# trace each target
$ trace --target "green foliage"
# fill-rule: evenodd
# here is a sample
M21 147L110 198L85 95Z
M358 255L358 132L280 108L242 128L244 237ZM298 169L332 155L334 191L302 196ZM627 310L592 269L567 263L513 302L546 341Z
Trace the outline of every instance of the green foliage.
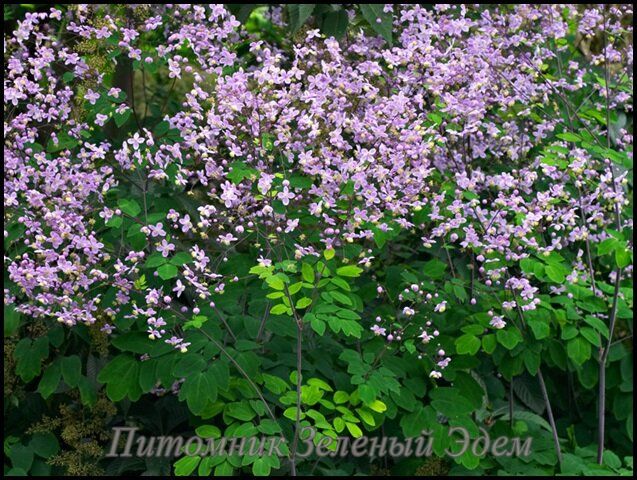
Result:
M5 370L5 475L64 474L58 463L47 461L68 448L66 437L29 429L44 418L53 417L59 405L92 409L101 397L117 407L117 414L105 420L112 427L129 417L148 434L183 434L215 440L223 436L282 435L291 440L297 427L314 427L315 441L336 452L339 436L354 438L383 434L410 437L431 431L433 456L453 475L632 475L633 411L633 350L625 340L632 337L632 278L624 279L616 296L607 275L616 268L627 269L633 263L630 232L607 231L592 253L598 296L589 280L572 282L572 263L584 261L569 251L493 262L486 267L523 272L539 290L539 308L528 312L500 309L501 302L515 299L511 291L476 280L470 252L427 248L393 222L387 230L369 225L368 254L381 260L371 268L363 265L364 250L353 245L325 249L316 256L283 257L271 265L252 264L263 244L232 246L221 269L238 278L221 293L210 291L213 305L194 315L180 316L179 307L193 305L186 293L160 312L169 326L179 325L189 346L184 352L148 337L147 325L130 315L148 287L171 293L181 272L195 261L182 244L167 257L155 251L138 263L131 302L113 317L105 313L102 325L65 329L53 320L45 324L20 314L12 305L4 308ZM276 28L264 17L262 4L230 4L240 22L256 34L282 42L310 27L341 39L357 27L375 32L390 45L395 39L391 14L383 12L383 4L356 4L351 21L343 4L286 4L288 31ZM119 185L110 196L121 213L99 224L109 248L145 249L148 242L139 225L164 220L174 201L193 213L198 205L189 195L176 196L170 184L152 187L141 199L137 186ZM107 459L99 461L110 474L275 475L289 473L289 449L285 456L189 455L166 460L165 465ZM423 314L407 321L393 300L401 293L408 300L416 283L450 305L439 313L440 347L454 358L437 383L428 377L434 363L431 354L423 356L418 336L427 319ZM470 451L450 459L444 453L457 440L447 434L451 426L464 427L475 441L484 427L491 435L531 436L534 447L529 458L480 456ZM600 348L612 341L606 365L608 439L602 465L597 464L594 444ZM384 461L330 458L302 460L297 467L305 475L315 468L341 475L375 474ZM593 145L585 133L557 132L554 137L632 172L632 159L614 149ZM178 133L160 115L164 98L170 107L170 95L160 71L148 76L157 84L163 102L149 102L147 127L167 142ZM547 382L564 456L559 464L538 376L541 369ZM116 114L112 104L124 100L112 98L89 113L107 112L117 128L126 129L134 122L130 109ZM387 318L407 341L392 343L370 332L376 317ZM260 173L240 160L233 160L227 180L236 186ZM409 459L388 462L392 474L415 475L426 463ZM66 135L38 149L53 153L77 146L78 139ZM5 7L5 24L42 6L23 4ZM448 127L442 108L426 118L426 128ZM568 169L549 148L541 153L542 165ZM24 226L6 225L5 245L13 245ZM255 144L272 153L276 136L255 137ZM614 330L599 316L611 311L613 299L618 303ZM507 320L504 329L492 329L489 323L494 309ZM272 237L250 239L271 242L276 253L294 249ZM100 308L108 308L116 293L114 288L103 293ZM426 224L429 212L420 208L413 213L415 221ZM581 113L594 121L607 122L594 108ZM109 338L99 331L105 322L115 327ZM301 367L296 363L298 337L303 346ZM557 76L557 61L548 60L549 75ZM312 186L312 178L292 178L299 185ZM478 201L479 196L467 190L466 199ZM75 81L68 71L64 82Z

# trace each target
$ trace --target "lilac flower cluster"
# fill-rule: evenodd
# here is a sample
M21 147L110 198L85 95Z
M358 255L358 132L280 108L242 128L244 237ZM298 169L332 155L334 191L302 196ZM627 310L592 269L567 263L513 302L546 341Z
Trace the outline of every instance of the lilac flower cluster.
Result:
M5 237L20 235L4 259L11 283L16 286L20 310L33 316L52 317L67 325L95 322L101 298L93 290L103 284L118 290L111 317L131 301L141 261L156 252L166 259L185 249L194 261L181 267L179 278L166 290L144 289L145 305L134 305L133 317L146 319L151 338L162 338L182 351L188 346L167 330L162 314L188 289L199 304L181 313L196 313L236 278L221 276L218 267L246 239L265 246L256 262L264 264L291 237L296 258L356 242L368 247L379 232L410 231L428 248L438 244L471 252L477 280L487 287L500 286L513 294L491 320L492 328L504 328L506 311L536 309L538 289L515 265L532 254L543 255L604 240L614 221L608 211L623 210L628 202L625 173L615 173L613 163L554 135L564 129L564 120L550 113L564 93L591 87L591 102L601 110L605 103L632 111L632 97L625 88L600 89L592 69L604 61L623 66L611 72L614 84L632 86L632 46L621 42L632 29L621 20L632 13L631 6L614 6L602 15L602 6L580 10L559 5L523 5L502 9L477 9L467 6L394 5L394 45L361 29L338 41L311 29L299 43L279 46L251 36L222 5L131 6L133 23L107 5L80 5L65 12L65 32L141 63L167 69L169 79L184 85L180 111L166 113L164 120L179 136L169 142L140 127L121 142L92 140L92 132L134 106L117 88L104 82L105 76L56 35L61 12L29 14L5 40ZM95 226L124 214L105 194L122 181L135 175L159 184L172 184L188 195L200 192L197 214L173 208L158 220L136 218L147 241L143 251L110 251L101 241ZM608 41L605 51L586 61L561 64L562 76L554 80L543 73L548 62L560 62L570 25L573 21L581 36L604 30ZM632 134L620 129L615 148L632 159ZM110 102L105 112L82 118L77 105ZM589 279L585 260L574 263L569 281ZM423 325L422 341L436 337L430 325ZM239 57L236 52L239 42L247 43L249 54ZM374 334L396 336L376 325ZM62 79L70 71L75 79L71 85ZM360 262L373 266L371 252ZM415 312L410 305L401 313L408 317ZM591 123L590 129L603 132L604 127ZM440 370L449 363L443 351ZM435 313L450 307L438 302Z
M72 108L78 94L63 82L56 70L60 64L79 78L95 80L86 63L70 48L55 41L48 31L49 21L60 17L60 11L52 10L50 14L28 14L8 40L5 36L5 116L4 175L5 238L11 235L18 237L5 257L5 263L10 279L31 302L20 304L20 310L35 316L50 316L66 325L94 322L100 298L90 294L92 287L108 280L109 275L104 267L111 259L94 227L93 213L114 182L112 168L103 162L110 153L111 145L77 141L88 125L77 119ZM55 153L44 153L41 143L49 141Z

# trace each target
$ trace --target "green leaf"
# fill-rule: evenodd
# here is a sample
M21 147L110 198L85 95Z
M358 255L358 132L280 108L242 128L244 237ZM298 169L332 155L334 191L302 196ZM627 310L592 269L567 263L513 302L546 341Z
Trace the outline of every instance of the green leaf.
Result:
M7 337L12 335L18 330L20 323L20 315L17 311L13 305L8 305L4 304L4 336Z
M64 327L58 325L51 328L48 333L47 336L49 340L50 345L57 348L61 346L64 340L65 334Z
M78 385L81 374L81 369L82 367L80 358L76 354L71 356L62 358L61 363L61 370L62 376L64 380L69 386L74 387Z
M147 283L146 279L145 274L142 274L139 278L135 280L133 285L135 289L140 290L145 290L147 287Z
M135 358L129 354L120 354L108 363L99 373L97 378L99 382L107 385L106 392L108 397L113 401L118 401L128 396L132 400L137 400L141 395L141 389L139 385L138 378L139 365Z
M288 390L288 385L285 380L275 376L267 374L263 374L263 378L265 386L268 390L275 394L279 395Z
M255 418L256 414L246 401L236 402L228 404L224 409L224 413L231 417L235 418L242 421L250 421Z
M188 476L192 474L192 473L199 464L201 460L199 456L184 456L175 462L174 467L174 471L176 476Z
M453 292L460 302L464 302L468 299L468 295L464 287L460 285L454 283L453 288Z
M157 269L158 274L160 278L164 280L168 280L174 278L178 275L178 271L177 267L171 264L164 264Z
M358 438L363 436L363 432L362 431L356 424L349 422L345 422L345 424L347 428L350 433L354 438Z
M352 265L347 265L349 266L345 266L338 268L336 272L338 276L345 277L358 277L363 270L359 267Z
M454 381L454 387L459 389L462 396L471 404L473 409L477 409L482 408L486 393L481 384L470 373L464 372L457 372Z
M221 438L221 432L219 428L213 425L203 425L198 427L197 427L195 431L198 436L204 438Z
M132 199L121 199L118 201L118 205L122 212L132 217L135 217L141 213L141 208L137 202Z
M312 302L313 301L309 298L307 297L303 297L297 301L295 308L298 309L303 309L308 307Z
M334 11L329 11L323 14L320 26L321 31L328 37L332 36L337 39L343 36L347 29L349 18L347 12L342 9Z
M288 310L287 306L283 304L277 304L271 308L270 313L274 315L278 315L287 314Z
M536 375L539 368L541 359L540 355L530 350L525 350L523 354L523 360L525 365L527 369L532 375Z
M385 245L389 237L388 232L385 231L379 228L373 228L373 236L376 246L380 249L382 249Z
M28 382L32 380L41 372L41 361L49 355L49 343L47 337L40 337L32 341L30 338L23 338L16 344L13 355L16 360L16 364L15 371L23 381Z
M182 266L188 263L192 262L192 256L187 252L178 252L170 259L170 263L173 265L178 266Z
M108 220L105 224L107 226L114 229L120 228L123 222L123 218L120 216L114 216Z
M479 338L474 335L470 334L462 334L455 342L457 353L463 355L463 354L474 355L480 348L481 343Z
M550 327L548 323L542 320L538 319L528 319L527 323L533 332L535 338L539 340L546 338L550 335Z
M144 265L144 268L156 268L166 263L168 259L158 252L155 252L149 256Z
M322 380L318 378L311 378L306 382L310 385L315 386L320 389L323 390L331 392L333 391L332 387L329 384Z
M375 400L368 404L367 403L367 407L374 411L378 413L382 413L386 411L388 409L387 408L386 404L379 400ZM335 397L335 402L336 400L336 395Z
M505 328L497 331L496 336L499 343L509 350L512 350L516 345L522 341L522 337L520 333L517 329L513 328Z
M218 361L213 363L208 369L209 380L210 378L217 385L218 389L227 390L229 386L230 376L228 365L229 364Z
M590 327L582 327L579 332L588 342L597 347L601 347L601 341L599 333L594 329Z
M33 463L34 456L34 452L32 448L19 443L11 445L10 450L8 455L14 468L21 469L27 472L31 467Z
M49 432L42 432L40 433L35 433L30 441L29 446L33 449L34 453L43 458L48 458L57 453L60 448L59 443L55 435Z
M351 291L351 288L349 284L342 278L338 277L334 277L330 279L331 283L346 291Z
M360 8L362 14L374 31L380 35L391 45L392 43L392 19L393 21L392 14L384 12L384 8L385 4L359 4Z
M621 466L621 461L617 455L613 452L609 450L605 450L603 454L603 463L609 467L613 469L619 469Z
M67 71L69 72L65 72L62 76L63 81L68 84L72 82L75 77L75 73L71 71Z
M311 265L304 263L303 262L301 272L302 270L302 277L304 281L308 283L313 284L315 279L314 271Z
M312 385L304 385L301 390L302 396L301 396L303 404L312 406L316 404L323 396L323 391L317 387Z
M576 143L582 141L581 137L573 133L569 132L564 132L566 133L560 133L556 135L558 138L566 141Z
M325 259L328 260L334 258L335 254L335 250L331 248L330 249L326 249L323 253Z
M324 321L314 316L311 319L311 326L314 331L321 336L323 335L326 329L326 325Z
M437 259L433 259L427 262L426 262L423 268L423 274L433 279L438 279L442 278L447 267L447 264Z
M80 394L80 398L83 405L92 406L94 405L97 399L97 392L95 386L91 383L87 377L81 377L79 382L78 387Z
M274 149L274 143L275 137L271 134L267 133L263 133L261 137L261 145L262 147L265 151L270 152Z
M345 423L343 419L340 417L338 417L333 420L334 429L339 433L343 431L345 427Z
M545 267L545 272L551 281L562 284L565 280L565 276L562 270L558 266L550 264Z
M602 256L614 251L615 249L619 247L620 243L617 239L613 237L609 237L598 244L597 249L597 254Z
M186 377L192 374L201 372L206 367L206 361L200 354L190 353L185 353L175 364L172 371L172 375L176 377Z
M198 372L188 376L182 385L179 396L180 401L185 399L190 410L196 415L202 412L208 403L216 401L217 397L217 389L215 383L210 381L211 379L208 374L202 372Z
M43 398L46 399L57 390L61 377L61 373L60 368L57 362L50 365L46 370L40 380L38 387L38 391Z
M224 477L230 476L233 474L234 470L233 466L227 461L225 461L215 467L214 477L215 476Z
M307 20L311 15L316 5L314 4L288 4L287 6L288 10L289 26L292 33L295 33Z
M117 127L120 128L127 122L131 115L131 110L130 108L126 108L123 112L115 112L114 116L114 120Z
M424 408L418 408L412 413L402 416L400 423L403 433L407 437L418 437L424 430L428 430L433 426L432 416L435 420L435 413L431 405Z
M347 306L351 306L352 305L352 301L348 296L343 294L343 293L336 291L331 291L329 292L324 292L324 294L332 298L342 304Z
M590 358L591 354L591 345L583 336L578 336L568 341L567 346L567 353L569 358L578 365L581 365Z
M158 123L157 123L153 129L153 133L155 137L160 137L167 133L170 129L170 125L168 121L162 121Z
M344 403L348 401L350 397L348 393L344 391L336 391L333 396L333 400L336 404L340 404Z
M616 249L615 252L615 259L616 265L620 268L624 268L631 264L632 258L632 253L626 248L623 246Z
M358 392L361 399L364 403L371 403L376 398L377 392L373 386L369 384L363 384L358 386Z
M127 332L114 337L111 344L120 350L140 354L148 353L153 346L155 345L153 341L148 338L147 334L140 332Z
M449 387L440 387L433 390L430 394L432 400L431 405L440 413L450 418L457 417L471 413L473 408L470 402L460 394L460 389Z
M583 319L586 323L592 327L601 334L607 339L609 335L609 327L600 319L591 315L586 315Z
M271 471L271 467L268 458L262 456L257 458L252 465L252 471L255 476L269 476Z
M496 335L492 334L487 334L482 337L482 342L481 340L483 350L488 354L492 354L494 351L497 345L497 340Z
M273 435L282 431L281 427L273 420L269 419L262 419L258 427L259 431L267 435Z
M241 183L244 179L253 177L257 174L257 170L249 167L244 163L240 161L234 161L230 166L231 171L225 175L233 184L237 185Z
M303 282L297 282L289 286L288 291L288 292L290 295L294 295L300 291L303 286Z
M157 382L157 363L158 363L156 359L148 359L140 363L139 372L139 384L141 389L143 393L148 393L156 386Z
M266 282L270 287L271 288L275 290L284 290L285 286L284 282L280 277L276 276L271 276L266 279Z

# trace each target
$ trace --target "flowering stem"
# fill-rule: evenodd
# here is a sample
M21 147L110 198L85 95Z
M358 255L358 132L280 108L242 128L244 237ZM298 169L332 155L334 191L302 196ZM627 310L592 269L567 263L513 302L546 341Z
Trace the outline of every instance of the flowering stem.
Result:
M555 450L560 464L562 463L562 456L557 429L554 419L550 402L541 370L541 366L538 366L537 375L540 386L547 411L549 422L551 427ZM516 296L515 291L511 288L511 292L516 303L516 308L521 324L520 331L523 338L526 331L526 323L524 317L523 311L522 311ZM474 207L474 212L479 223L479 224L486 233L487 230L479 217L477 212ZM505 274L509 280L511 278L509 272L505 270Z
M612 304L609 321L609 332L607 344L600 350L599 365L598 416L598 444L597 461L600 466L603 462L603 458L605 437L605 415L606 393L606 364L612 341L617 315L618 299L620 291L622 268L618 266L615 270L614 287L614 291ZM607 19L608 5L605 5L603 19L604 23L603 38L603 45L605 65L606 113L606 139L607 147L609 150L611 146L610 129L610 80L609 61L607 55ZM620 233L622 229L620 208L615 198L615 218L618 230ZM610 167L612 185L615 193L617 188L614 167L611 162Z

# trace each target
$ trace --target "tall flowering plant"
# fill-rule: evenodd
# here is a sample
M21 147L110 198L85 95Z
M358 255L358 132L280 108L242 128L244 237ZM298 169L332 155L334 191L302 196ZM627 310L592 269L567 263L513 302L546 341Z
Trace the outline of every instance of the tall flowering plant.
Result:
M77 390L87 406L103 393L112 401L143 402L154 396L175 396L192 417L199 434L281 433L287 440L283 457L188 456L174 464L176 473L226 473L249 466L256 475L278 469L295 474L336 467L328 461L306 462L299 455L304 425L317 428L316 440L337 449L339 437L396 428L408 437L433 428L438 456L453 443L442 426L465 426L474 438L486 426L501 430L518 418L546 443L548 469L565 472L566 427L554 418L577 393L552 402L561 378L576 379L587 403L597 404L594 463L604 463L608 389L614 402L623 402L628 388L605 374L625 370L632 354L622 343L632 330L632 16L630 6L523 5L508 7L389 5L302 11L299 6L255 11L243 24L223 5L79 5L26 15L5 38L5 313L10 319L4 333L16 336L16 372L25 383L37 379L42 398ZM494 468L469 450L456 457L457 471ZM330 13L352 23L340 36L326 28L322 18ZM614 414L613 426L632 440L632 415ZM66 345L79 341L82 346L70 356ZM24 335L35 323L44 335ZM283 34L294 23L294 35Z

